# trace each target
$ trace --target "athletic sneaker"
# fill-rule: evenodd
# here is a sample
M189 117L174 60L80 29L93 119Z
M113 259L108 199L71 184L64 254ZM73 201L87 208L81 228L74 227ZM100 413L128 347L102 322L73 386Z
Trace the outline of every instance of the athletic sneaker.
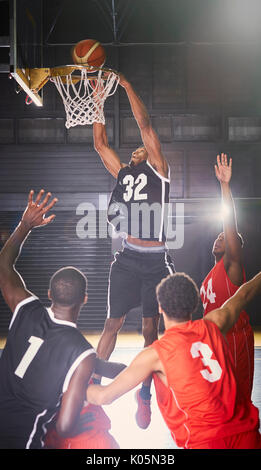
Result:
M145 429L148 427L151 421L151 400L149 399L145 400L141 398L140 393L140 389L136 391L135 396L136 401L138 405L138 408L135 416L137 424L140 428Z

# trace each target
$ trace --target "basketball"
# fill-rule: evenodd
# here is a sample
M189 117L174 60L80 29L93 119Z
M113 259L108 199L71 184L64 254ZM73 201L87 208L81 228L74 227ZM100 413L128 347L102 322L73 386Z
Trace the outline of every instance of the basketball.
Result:
M87 39L79 42L75 45L72 51L72 57L75 64L83 64L88 65L94 67L102 67L106 59L106 55L105 50L101 44L97 40L91 39Z

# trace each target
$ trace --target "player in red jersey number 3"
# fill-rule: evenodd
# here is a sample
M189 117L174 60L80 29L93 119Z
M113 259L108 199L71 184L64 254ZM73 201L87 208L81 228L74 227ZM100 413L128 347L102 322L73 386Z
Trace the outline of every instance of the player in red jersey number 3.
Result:
M106 386L90 385L87 390L87 400L91 403L100 405L110 403L139 384L149 375L153 374L158 404L163 417L176 443L180 447L191 449L253 449L260 448L259 419L258 410L247 397L243 396L237 384L234 365L225 336L236 321L243 308L257 295L261 293L261 273L245 284L219 309L213 310L200 320L192 321L192 316L198 305L199 293L196 285L192 279L183 273L176 273L162 280L156 289L160 312L163 316L166 330L163 336L139 354L125 370L119 374L115 380Z

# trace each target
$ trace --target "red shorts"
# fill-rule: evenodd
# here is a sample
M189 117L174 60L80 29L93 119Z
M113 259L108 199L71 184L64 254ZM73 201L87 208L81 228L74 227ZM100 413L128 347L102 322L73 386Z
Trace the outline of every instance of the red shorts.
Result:
M93 420L85 425L88 429L73 437L61 438L54 427L48 430L45 440L45 448L48 449L119 449L119 445L110 433L109 431L111 426L110 420L104 411L102 407L89 404L82 409L81 414L90 413L93 415Z
M68 438L60 438L55 431L51 431L47 436L45 443L45 448L50 449L119 449L119 445L113 437L108 431L97 431L95 434L91 431L87 431L81 434L74 437Z
M193 448L197 449L261 449L261 436L259 431L248 431L250 432L245 432L237 434L220 439L215 440L206 442L199 445Z
M251 398L253 382L254 368L254 336L253 331L249 323L244 326L244 327L228 333L226 336L229 346L234 362L235 367L236 377L239 387L245 396Z

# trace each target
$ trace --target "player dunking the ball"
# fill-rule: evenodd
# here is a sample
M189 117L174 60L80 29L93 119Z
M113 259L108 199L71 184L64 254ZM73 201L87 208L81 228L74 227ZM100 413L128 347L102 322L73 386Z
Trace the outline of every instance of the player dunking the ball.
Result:
M226 210L223 223L224 228L224 232L220 233L214 243L212 252L215 259L215 265L205 278L202 284L200 292L204 310L204 315L208 314L211 310L218 308L237 291L240 285L246 281L245 271L243 266L242 251L243 240L237 229L236 215L232 196L229 184L232 174L232 159L227 162L227 155L222 154L217 156L217 165L215 165L215 170L216 176L221 185L222 198ZM236 370L236 374L239 385L247 396L251 397L253 381L254 365L254 335L246 311L243 309L236 323L227 333L226 338L229 344L230 350L233 356Z
M165 218L167 205L169 201L169 188L170 182L168 164L162 152L159 139L151 124L148 113L142 101L138 96L131 85L121 73L120 84L126 91L134 117L140 130L141 137L143 144L132 153L129 164L122 163L117 153L109 146L105 126L99 123L93 123L94 146L106 168L117 181L115 188L112 193L108 213L112 213L115 206L123 208L126 238L124 239L122 250L116 253L115 258L111 266L109 279L107 319L97 349L98 356L103 359L108 359L114 349L118 334L130 309L141 305L143 313L143 325L144 347L148 346L157 339L159 315L155 289L161 279L174 272L174 267L169 256L166 246L166 222ZM141 389L137 391L136 396L138 407L136 418L137 424L144 429L150 424L151 417L150 400L151 396L150 392L151 378L147 378L144 382ZM141 221L139 210L143 207L151 209L152 205L155 211L153 220L151 212L147 219Z

